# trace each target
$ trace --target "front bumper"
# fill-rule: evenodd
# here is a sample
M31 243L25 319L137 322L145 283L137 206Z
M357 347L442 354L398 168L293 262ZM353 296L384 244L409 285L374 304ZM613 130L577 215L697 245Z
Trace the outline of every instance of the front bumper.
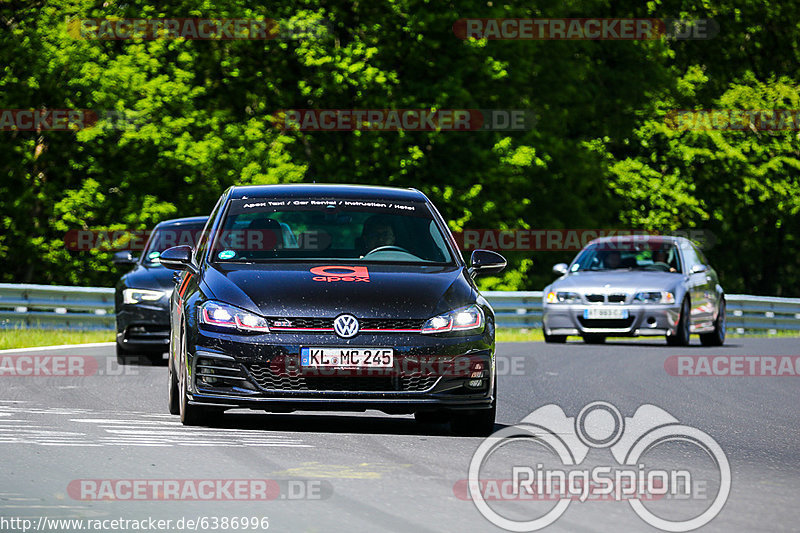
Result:
M232 408L240 407L279 412L299 410L351 411L380 410L394 415L423 411L488 410L493 404L495 367L493 330L476 335L451 337L414 334L361 334L348 341L331 334L272 333L252 336L232 334L201 329L187 350L187 368L190 379L189 401L193 404ZM394 349L394 368L378 371L332 369L310 370L299 365L301 347L385 347Z
M123 304L118 310L116 316L116 340L120 346L127 349L150 350L156 351L161 350L166 351L169 345L170 325L169 308L164 306L141 304Z
M622 319L584 319L584 311L599 306L587 304L544 304L543 309L543 329L547 335L570 335L601 334L619 336L668 336L676 333L680 312L680 305L647 304L635 305L626 304L608 305L602 307L606 308L623 309L627 311L629 317Z

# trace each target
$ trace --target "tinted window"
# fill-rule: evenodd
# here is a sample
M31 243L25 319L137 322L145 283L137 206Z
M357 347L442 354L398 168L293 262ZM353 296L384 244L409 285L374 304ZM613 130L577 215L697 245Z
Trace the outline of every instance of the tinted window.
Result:
M687 243L682 246L683 256L687 266L686 272L689 272L694 265L703 265L704 263L702 259L700 258L698 250L691 244Z
M150 264L158 264L160 253L174 246L184 245L195 246L201 234L204 224L202 221L197 223L187 223L174 226L167 226L157 227L151 235L143 255L143 262Z
M204 227L196 248L194 256L195 263L199 263L204 256L208 246L211 228L212 227L221 207L223 203L224 194L218 201L207 221Z
M262 199L231 200L221 231L216 232L213 256L213 261L230 262L235 261L328 260L417 263L452 263L452 257L442 234L426 204L422 202L392 202L337 198L329 199Z
M580 253L570 268L571 272L628 269L680 272L681 266L677 247L670 243L656 242L642 242L633 244L601 243L590 245Z

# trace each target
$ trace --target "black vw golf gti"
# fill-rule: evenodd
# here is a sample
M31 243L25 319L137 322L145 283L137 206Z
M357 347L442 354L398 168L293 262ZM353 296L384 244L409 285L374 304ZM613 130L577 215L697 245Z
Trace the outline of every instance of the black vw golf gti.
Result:
M161 253L161 265L183 272L172 295L169 365L169 407L187 425L199 424L229 408L249 408L275 412L302 410L362 411L374 408L392 414L413 414L422 422L449 420L458 434L489 434L493 429L496 407L494 313L473 282L475 275L499 273L506 261L494 252L477 250L466 265L445 222L428 198L417 190L345 185L277 185L232 187L221 196L196 247L178 246Z

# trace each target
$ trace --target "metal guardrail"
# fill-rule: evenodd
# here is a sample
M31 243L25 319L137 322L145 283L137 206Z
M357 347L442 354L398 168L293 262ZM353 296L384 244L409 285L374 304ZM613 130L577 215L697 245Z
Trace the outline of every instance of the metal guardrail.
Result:
M17 327L23 328L114 329L114 288L53 286L25 284L0 284L0 328ZM800 298L782 298L732 294L727 296L728 330L740 333L750 332L771 334L781 330L800 331ZM498 328L537 329L541 327L542 317L542 291L485 291L484 295L494 307Z
M0 328L17 327L21 328L70 329L111 329L115 328L114 305L114 288L56 286L25 284L8 284L0 283Z

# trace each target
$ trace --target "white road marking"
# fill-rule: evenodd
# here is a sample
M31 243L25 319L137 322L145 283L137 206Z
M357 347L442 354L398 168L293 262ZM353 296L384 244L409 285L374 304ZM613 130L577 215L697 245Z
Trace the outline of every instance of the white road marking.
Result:
M174 416L150 413L90 410L59 407L49 408L20 405L6 405L10 400L0 400L0 415L11 418L0 419L0 444L32 444L44 446L100 447L107 446L173 447L314 447L293 436L285 435L275 431L227 428L184 427ZM96 432L88 433L80 430L93 428ZM57 417L54 421L47 419Z
M115 342L105 342L101 343L89 343L65 345L58 345L39 347L35 347L0 350L0 354L9 353L20 353L40 351L61 350L77 348L98 347L114 346Z

